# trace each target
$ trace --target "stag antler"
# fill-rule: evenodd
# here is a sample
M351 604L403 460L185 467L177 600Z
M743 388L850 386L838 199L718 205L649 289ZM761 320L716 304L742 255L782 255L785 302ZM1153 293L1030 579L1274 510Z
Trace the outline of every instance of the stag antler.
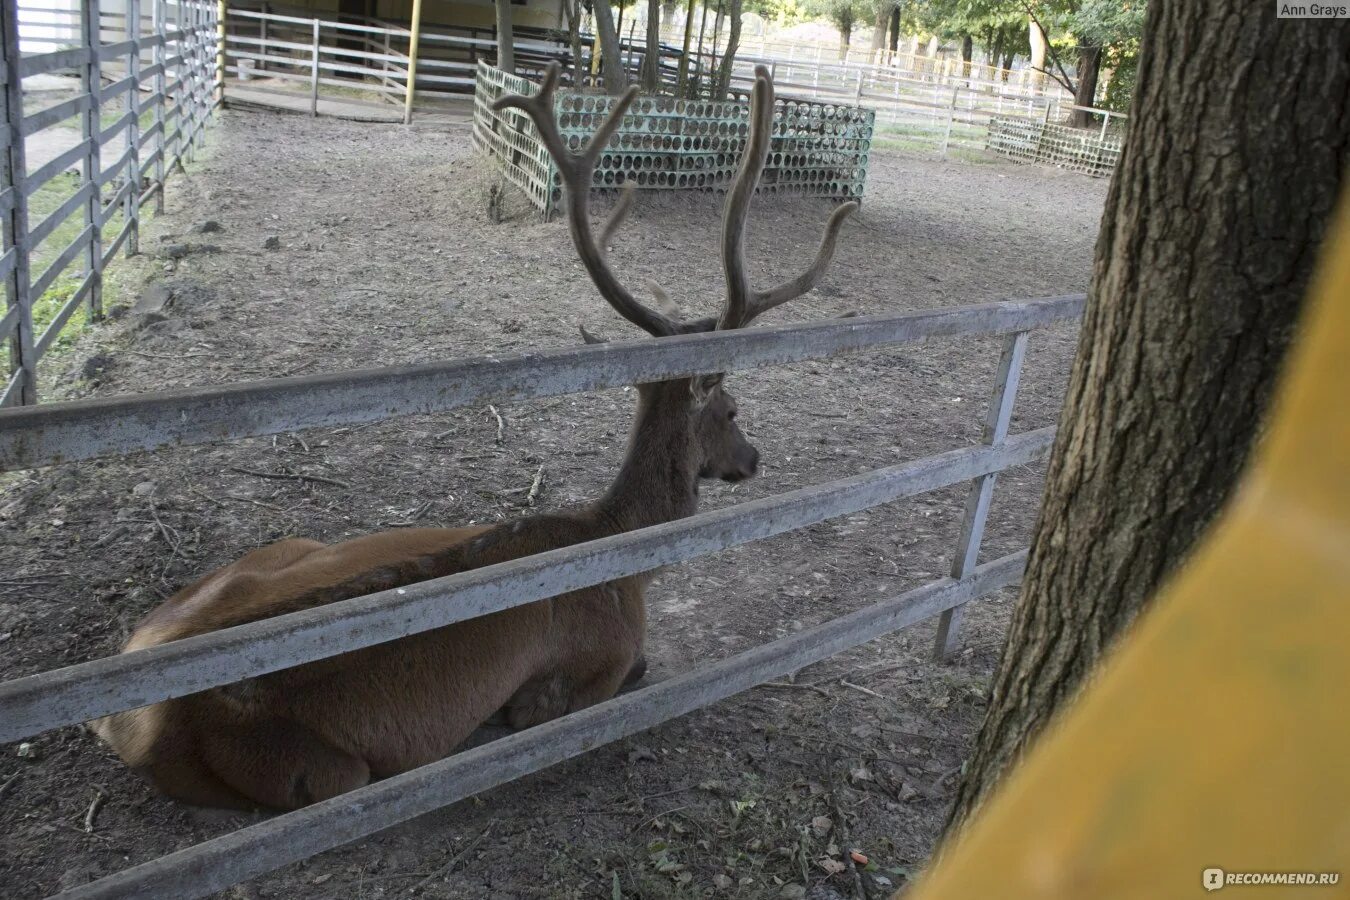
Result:
M518 108L530 116L559 171L566 191L569 227L576 249L600 293L622 316L655 336L740 328L768 310L811 290L823 276L832 258L842 223L859 205L851 201L838 207L829 218L814 260L803 274L766 291L752 289L745 260L745 238L750 203L767 160L773 128L774 90L767 68L759 64L752 92L748 144L728 192L723 218L721 251L727 291L721 315L683 322L665 312L675 307L658 285L651 285L662 311L652 310L621 285L608 264L604 249L631 207L634 187L626 185L597 246L589 222L589 194L596 164L638 91L633 86L621 97L579 155L568 151L558 129L552 102L561 67L551 62L538 92L532 96L506 95L493 104L494 109Z

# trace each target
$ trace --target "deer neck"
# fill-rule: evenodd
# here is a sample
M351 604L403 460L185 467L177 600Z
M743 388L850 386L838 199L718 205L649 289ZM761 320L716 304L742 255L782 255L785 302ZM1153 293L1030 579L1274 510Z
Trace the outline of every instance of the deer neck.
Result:
M697 507L699 462L694 431L694 408L687 378L639 386L639 405L624 461L613 483L597 504L597 512L620 533L693 515Z

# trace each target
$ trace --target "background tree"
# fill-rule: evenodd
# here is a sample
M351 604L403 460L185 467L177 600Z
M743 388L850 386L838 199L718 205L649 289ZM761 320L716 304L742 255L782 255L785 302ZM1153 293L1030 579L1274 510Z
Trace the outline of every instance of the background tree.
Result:
M661 61L660 44L660 28L662 7L661 0L648 0L645 44L646 48L641 71L641 82L644 92L655 93L658 89L660 82Z
M729 90L734 65L742 30L742 0L727 0L727 15L729 19L729 30L727 43L717 71L712 95L714 100L725 100Z
M959 790L950 825L962 822L1082 682L1188 551L1225 501L1254 440L1350 159L1350 21L1276 20L1274 5L1231 0L1177 0L1151 4L1144 27L1137 93L1123 155L1108 194L1081 335L1026 572L983 724Z
M840 50L841 56L846 53L850 45L853 30L861 15L865 13L867 0L808 0L805 7L809 14L826 19L834 25L840 34Z
M610 5L606 0L600 0L594 4L594 19L602 60L603 85L607 93L614 96L622 95L628 85L627 76L622 66L619 39Z

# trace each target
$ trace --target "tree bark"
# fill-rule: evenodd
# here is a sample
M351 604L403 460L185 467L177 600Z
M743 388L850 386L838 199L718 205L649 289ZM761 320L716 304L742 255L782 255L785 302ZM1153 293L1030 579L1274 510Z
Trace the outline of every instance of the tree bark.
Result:
M901 12L899 5L895 5L891 8L889 27L889 48L893 56L898 52L901 22L900 17Z
M962 75L968 78L971 71L971 63L973 55L973 39L971 34L967 32L962 35L961 56L963 62Z
M727 14L730 22L728 40L724 55L720 61L714 92L714 100L724 101L728 93L736 54L738 50L742 27L742 0L729 0L729 8Z
M627 88L627 77L622 67L618 35L608 0L596 0L594 7L594 19L600 42L603 68L603 83L607 94L614 96L621 95Z
M1032 82L1033 86L1038 88L1043 87L1044 83L1048 49L1049 45L1047 37L1036 20L1029 20L1030 67L1033 71Z
M889 11L884 7L879 7L876 12L870 45L872 60L876 61L885 44L886 33L889 21Z
M1082 107L1094 107L1102 56L1102 49L1098 47L1081 46L1079 50L1075 96L1075 105ZM1083 110L1075 109L1070 118L1070 124L1074 127L1088 127L1091 123L1091 114Z
M662 7L661 0L648 0L648 15L646 27L646 48L641 76L643 90L649 93L656 93L660 82L660 27Z
M1026 572L982 726L958 792L947 833L969 818L992 786L1061 708L1190 550L1228 496L1252 445L1350 160L1350 21L1276 21L1274 5L1231 0L1178 0L1150 5L1125 149L1108 194L1081 333ZM1177 685L1177 690L1204 690L1203 685Z
M514 55L514 43L510 0L495 0L498 50L497 68L505 72L515 74Z

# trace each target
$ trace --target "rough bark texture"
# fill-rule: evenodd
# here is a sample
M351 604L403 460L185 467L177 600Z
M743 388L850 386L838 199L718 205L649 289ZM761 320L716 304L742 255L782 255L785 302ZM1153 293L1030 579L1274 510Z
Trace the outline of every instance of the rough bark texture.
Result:
M660 0L649 0L646 28L646 52L644 56L641 81L644 92L655 93L660 83L660 27L662 7Z
M601 46L604 88L608 94L615 96L621 95L627 88L627 77L622 67L618 35L609 3L603 0L594 4L594 20Z
M1108 195L1082 331L1028 566L983 725L958 794L948 831L969 817L987 791L1066 701L1192 546L1229 495L1258 429L1350 157L1350 21L1275 20L1275 4L1249 4L1236 0L1180 0L1149 5L1135 101L1125 151Z
M1032 83L1036 87L1043 87L1045 69L1049 44L1045 34L1038 22L1033 19L1029 21L1030 68L1035 72Z
M514 57L514 44L512 18L510 6L510 0L495 0L498 47L498 57L497 68L510 74L515 74Z
M1101 47L1082 46L1079 50L1075 96L1075 106L1093 107L1095 103L1102 55ZM1075 127L1086 127L1091 124L1091 114L1083 110L1074 110L1069 123Z
M724 54L719 63L716 82L713 97L718 100L725 100L729 91L731 78L742 30L742 0L729 0L728 18L730 22L728 40Z

